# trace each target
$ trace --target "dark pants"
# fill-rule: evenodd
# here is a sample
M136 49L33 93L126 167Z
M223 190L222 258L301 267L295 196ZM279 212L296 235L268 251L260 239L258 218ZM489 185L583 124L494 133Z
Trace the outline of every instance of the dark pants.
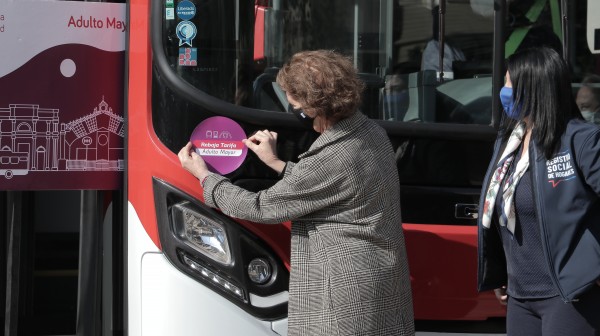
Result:
M600 336L600 286L595 286L580 297L578 301L565 303L558 297L543 299L518 299L509 297L507 309L507 336L567 336L571 335L584 336Z

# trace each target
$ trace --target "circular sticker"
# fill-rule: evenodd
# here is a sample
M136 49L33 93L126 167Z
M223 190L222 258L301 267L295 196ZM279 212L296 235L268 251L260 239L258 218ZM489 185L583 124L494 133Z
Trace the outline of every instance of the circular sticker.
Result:
M191 2L186 0L184 1L179 2L176 8L176 13L178 17L182 20L189 20L193 18L195 16L196 12L196 8L194 4Z
M204 160L211 171L222 175L230 173L240 167L247 154L247 148L241 140L246 139L246 135L240 125L231 119L217 116L209 118L198 124L192 133L190 141L193 143L194 149Z
M192 22L188 21L182 21L177 25L176 30L176 34L180 41L179 45L187 44L192 47L192 41L195 37L197 33L196 26Z

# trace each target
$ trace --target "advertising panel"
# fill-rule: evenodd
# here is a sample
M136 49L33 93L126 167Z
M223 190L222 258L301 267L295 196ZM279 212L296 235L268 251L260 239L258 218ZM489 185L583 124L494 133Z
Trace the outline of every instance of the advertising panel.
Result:
M0 190L91 189L109 190L121 188L124 165L124 73L126 25L124 4L59 1L20 1L0 3L0 98Z

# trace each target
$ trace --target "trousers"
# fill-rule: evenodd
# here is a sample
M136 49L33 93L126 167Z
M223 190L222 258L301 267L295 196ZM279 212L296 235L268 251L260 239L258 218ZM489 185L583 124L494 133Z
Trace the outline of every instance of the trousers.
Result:
M566 303L558 296L550 298L536 299L521 299L509 297L507 307L507 336L566 336L570 335L585 336L600 336L600 286L595 286L585 293L576 301Z

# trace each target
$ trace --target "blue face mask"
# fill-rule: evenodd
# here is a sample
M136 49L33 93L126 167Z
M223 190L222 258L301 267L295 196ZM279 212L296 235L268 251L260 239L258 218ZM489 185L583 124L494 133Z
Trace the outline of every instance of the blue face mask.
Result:
M517 120L520 116L521 110L520 106L516 107L514 105L513 93L513 89L509 87L502 87L500 91L500 99L505 113L509 118Z
M293 113L301 122L307 129L313 130L313 124L314 118L312 118L305 113L302 109L298 109L294 108L290 103L288 110L289 108L289 112Z

